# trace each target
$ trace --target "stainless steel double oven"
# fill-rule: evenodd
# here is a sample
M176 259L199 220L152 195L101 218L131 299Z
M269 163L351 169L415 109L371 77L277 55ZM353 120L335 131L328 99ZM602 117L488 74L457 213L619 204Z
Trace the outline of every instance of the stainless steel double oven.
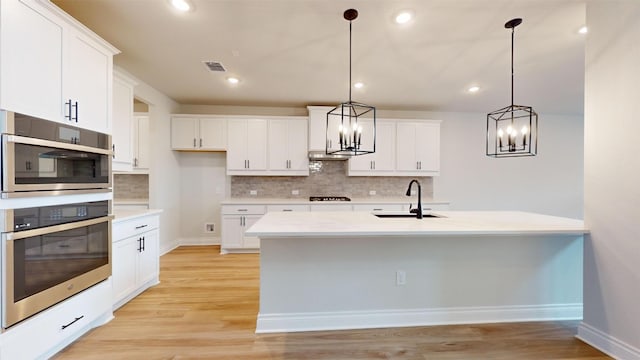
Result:
M2 239L2 256L0 264L2 276L2 328L5 329L108 278L111 274L111 200L69 202L73 199L85 199L85 196L61 196L111 192L111 139L109 135L11 112L1 111L0 120L2 127L2 201L18 204L29 204L7 207L1 211ZM39 206L39 202L47 206Z

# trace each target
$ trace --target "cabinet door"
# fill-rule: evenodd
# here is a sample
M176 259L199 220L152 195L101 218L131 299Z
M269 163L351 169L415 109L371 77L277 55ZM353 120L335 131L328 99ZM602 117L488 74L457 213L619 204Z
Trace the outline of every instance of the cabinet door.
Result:
M418 171L418 164L416 156L416 125L413 123L407 123L397 122L397 138L396 169L399 171Z
M133 150L132 141L132 126L133 104L133 87L128 83L114 76L113 87L112 111L114 124L112 138L114 151L113 164L113 170L118 171L130 171L132 168Z
M292 119L288 121L288 138L287 142L288 146L289 170L308 171L308 134L307 136L308 123L304 120ZM268 139L271 143L271 138Z
M288 129L289 122L285 119L269 119L269 151L268 149L269 156L269 170L288 170L290 157L289 156L289 127Z
M243 225L243 243L241 247L251 249L256 249L260 247L260 242L258 237L248 236L244 236L244 232L249 228L263 216L261 215L245 215Z
M262 119L249 119L247 122L247 127L248 131L246 137L245 144L247 151L248 168L251 170L267 170L267 138L268 134L267 129L267 121Z
M149 141L149 117L140 115L134 117L133 137L134 151L134 155L133 164L135 169L149 169L149 150L150 146Z
M361 171L372 172L375 170L375 166L377 155L381 150L379 148L379 141L378 137L382 131L377 128L376 139L376 153L363 155L354 156L349 159L349 167L350 171ZM362 126L362 134L371 134L373 131L373 120L359 120L359 126ZM362 136L361 145L363 149L373 149L372 136Z
M226 150L226 119L214 118L201 118L199 121L200 138L199 145L201 150Z
M440 168L440 125L431 123L427 124L420 124L416 126L417 147L416 148L416 159L418 162L419 170L423 172L439 172Z
M233 119L228 121L227 128L228 128L227 155L227 170L247 170L247 139L248 125L246 120Z
M137 286L137 274L139 247L138 236L134 236L114 243L112 249L112 269L113 303L117 303L136 290Z
M77 101L77 107L71 107L71 121L81 127L105 133L111 133L110 115L111 111L112 57L111 53L107 52L91 40L69 28L65 37L65 49L63 65L63 96L64 102L71 101L74 106ZM65 106L65 114L69 116L69 107Z
M171 143L172 149L179 150L192 150L196 149L198 134L198 118L180 117L172 117L171 122Z
M376 136L376 148L374 168L375 172L390 172L395 170L396 146L396 126L394 122L385 122L381 121L377 123Z
M63 29L61 25L49 19L47 13L32 2L13 0L1 0L0 5L0 108L23 113L55 121L62 121L62 45Z
M139 254L138 269L138 286L144 284L157 278L159 273L159 230L154 230L141 235L143 248Z
M221 249L230 248L241 248L243 243L243 239L244 227L242 226L244 219L243 221L243 216L230 215L232 216L222 216L221 243Z

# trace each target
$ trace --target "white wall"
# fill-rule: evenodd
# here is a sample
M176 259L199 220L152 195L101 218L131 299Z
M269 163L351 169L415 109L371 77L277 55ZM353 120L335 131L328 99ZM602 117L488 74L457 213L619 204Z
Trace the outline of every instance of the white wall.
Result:
M134 90L134 95L149 105L150 130L150 162L149 185L150 208L164 209L161 217L160 253L163 253L177 246L180 233L180 216L181 212L180 193L180 167L175 153L170 149L170 114L178 111L178 104L163 94L136 78L138 84Z
M613 0L607 2L593 1L587 2L587 23L589 27L586 50L585 105L585 222L591 232L585 243L584 296L584 320L579 329L579 337L594 345L621 359L640 359L640 182L640 161L636 153L640 128L640 89L637 84L640 77L640 3L636 0Z
M220 233L221 225L220 220L221 202L228 194L228 178L226 174L226 152L177 152L180 169L181 182L180 193L181 204L180 229L181 244L220 243ZM215 233L204 233L204 223L215 223Z

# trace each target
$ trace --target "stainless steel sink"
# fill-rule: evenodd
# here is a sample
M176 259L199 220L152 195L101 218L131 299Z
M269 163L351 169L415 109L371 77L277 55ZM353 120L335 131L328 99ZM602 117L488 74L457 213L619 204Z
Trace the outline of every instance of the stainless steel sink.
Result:
M376 213L372 214L379 218L416 218L416 214L398 213L381 213L375 214ZM423 214L423 218L439 218L443 216L441 216L433 214Z

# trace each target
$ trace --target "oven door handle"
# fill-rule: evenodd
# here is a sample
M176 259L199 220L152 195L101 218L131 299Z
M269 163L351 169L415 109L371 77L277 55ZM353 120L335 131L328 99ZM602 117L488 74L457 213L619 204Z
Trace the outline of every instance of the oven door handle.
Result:
M65 143L48 140L26 137L21 136L17 135L7 135L2 137L5 138L7 142L47 147L58 149L72 150L76 151L92 153L106 155L112 155L113 151L110 149L103 149L82 145Z
M51 226L30 230L16 232L6 233L6 240L15 240L37 236L45 235L56 232L65 231L74 229L93 225L110 221L115 217L113 215L109 215L103 217L69 223Z

